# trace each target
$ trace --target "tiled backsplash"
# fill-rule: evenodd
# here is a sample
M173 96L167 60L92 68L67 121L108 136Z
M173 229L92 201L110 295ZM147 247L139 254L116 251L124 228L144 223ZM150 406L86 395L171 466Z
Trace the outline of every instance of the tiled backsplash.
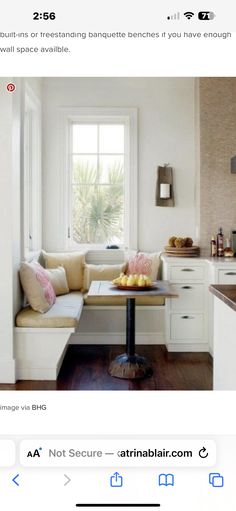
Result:
M210 240L212 235L216 234L219 226L221 226L226 238L232 229L236 229L236 174L231 174L230 169L230 158L236 154L236 78L201 78L199 82L200 88L200 207L200 241L203 255L209 255L210 247Z

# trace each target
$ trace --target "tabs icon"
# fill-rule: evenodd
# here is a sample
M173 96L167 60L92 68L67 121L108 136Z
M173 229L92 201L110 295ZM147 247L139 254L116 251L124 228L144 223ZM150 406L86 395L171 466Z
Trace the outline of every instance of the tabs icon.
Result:
M214 487L223 487L224 485L224 477L219 473L210 473L209 476L209 484L213 486Z

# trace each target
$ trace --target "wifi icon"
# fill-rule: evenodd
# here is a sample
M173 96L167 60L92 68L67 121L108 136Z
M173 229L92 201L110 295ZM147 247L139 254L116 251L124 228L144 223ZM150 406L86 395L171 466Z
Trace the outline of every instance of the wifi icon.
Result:
M187 19L191 19L194 15L194 13L189 11L188 11L184 13L184 15Z

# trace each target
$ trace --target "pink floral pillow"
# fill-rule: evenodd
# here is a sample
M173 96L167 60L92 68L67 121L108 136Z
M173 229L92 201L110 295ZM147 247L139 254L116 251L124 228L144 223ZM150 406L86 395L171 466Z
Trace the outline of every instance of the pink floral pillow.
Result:
M48 275L44 269L39 265L40 267L37 269L36 273L36 277L39 282L44 290L44 294L45 298L50 305L54 304L56 299L56 296L53 288Z
M44 268L40 264L36 262L30 263L22 263L20 269L20 278L23 289L29 304L35 311L43 313L48 311L52 306L55 303L56 297L55 293L49 278Z
M129 260L128 264L127 273L130 274L141 274L150 276L152 271L152 260L143 254L139 253Z

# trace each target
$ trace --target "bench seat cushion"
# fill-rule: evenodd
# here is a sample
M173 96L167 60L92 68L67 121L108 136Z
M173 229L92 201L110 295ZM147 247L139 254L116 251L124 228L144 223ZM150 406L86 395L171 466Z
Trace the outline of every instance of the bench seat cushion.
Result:
M16 326L20 327L41 328L56 328L77 327L82 310L83 304L83 294L79 292L71 292L70 294L58 296L55 303L50 310L43 314L35 311L29 307L24 308L17 314L16 321Z
M102 298L94 297L87 297L87 293L84 296L84 301L85 305L107 306L112 305L118 305L116 306L125 305L126 303L126 298L121 296L101 297ZM136 305L147 305L145 306L156 305L161 306L165 305L165 299L161 297L155 296L141 296L137 298L136 299Z

